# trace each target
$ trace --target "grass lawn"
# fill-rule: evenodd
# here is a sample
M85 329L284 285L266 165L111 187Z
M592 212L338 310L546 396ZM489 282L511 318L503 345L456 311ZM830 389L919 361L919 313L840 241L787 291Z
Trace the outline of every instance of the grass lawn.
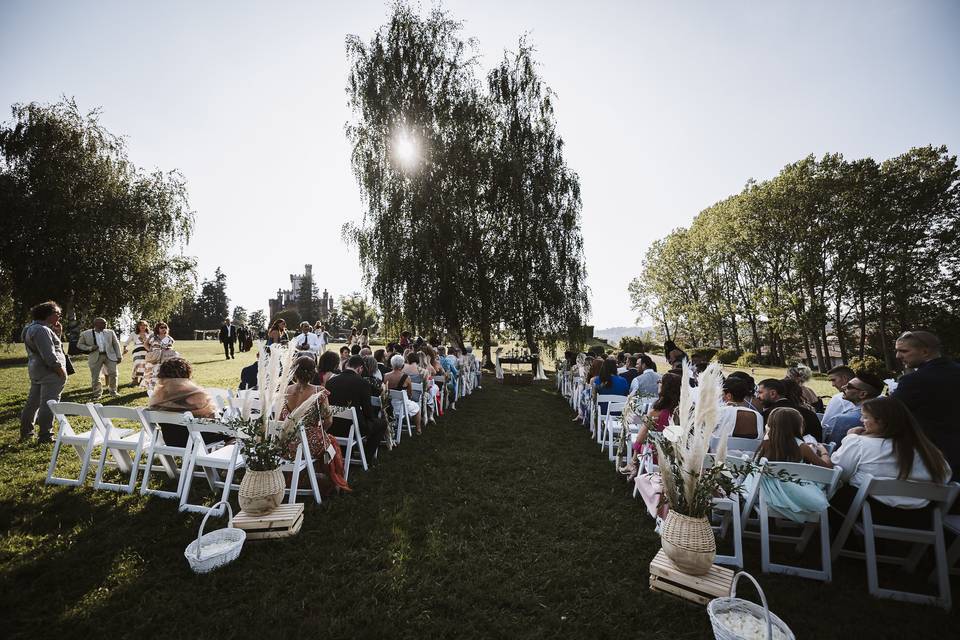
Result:
M651 521L606 458L590 440L549 383L527 387L503 387L486 375L483 387L419 438L406 439L369 474L355 469L351 477L356 494L307 505L303 531L290 540L247 542L238 561L204 577L191 573L182 550L196 535L201 518L178 512L174 501L42 484L51 447L18 444L18 416L26 391L26 370L18 353L0 360L0 586L4 637L211 637L592 638L711 638L706 610L648 590L648 564L660 546ZM874 637L950 637L960 618L933 608L869 598L862 561L840 560L832 584L760 573L758 543L746 541L747 569L761 580L771 607L803 638L828 638L860 633ZM195 379L208 386L232 387L252 353L227 362L215 342L180 342L177 348L195 364ZM65 398L84 401L90 397L86 364L79 360ZM144 404L140 391L126 386L118 403ZM898 573L887 570L880 578L906 585ZM121 366L121 380L129 380L129 363ZM200 499L206 483L194 483Z

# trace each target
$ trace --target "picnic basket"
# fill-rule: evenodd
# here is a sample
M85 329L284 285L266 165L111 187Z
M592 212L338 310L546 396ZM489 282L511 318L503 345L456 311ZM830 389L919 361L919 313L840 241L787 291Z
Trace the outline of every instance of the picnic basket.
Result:
M246 537L246 531L233 527L233 515L231 505L226 501L221 501L211 507L202 520L197 539L189 544L185 549L184 554L192 570L197 574L207 573L236 559L239 555ZM203 533L208 517L221 505L225 505L229 515L228 524L226 528L215 530L205 534Z

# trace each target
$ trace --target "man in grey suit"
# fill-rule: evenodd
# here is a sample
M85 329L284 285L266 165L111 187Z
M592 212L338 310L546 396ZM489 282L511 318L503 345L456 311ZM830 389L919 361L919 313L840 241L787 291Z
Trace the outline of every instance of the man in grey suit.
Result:
M67 378L66 359L60 339L50 327L59 321L61 312L59 305L51 300L36 306L32 309L33 322L23 329L21 338L25 346L28 358L28 372L31 384L26 404L21 414L21 440L32 438L35 421L39 423L40 429L37 440L41 443L51 442L53 416L47 404L48 400L59 400Z
M88 354L88 363L91 373L91 385L95 400L99 399L102 393L100 378L101 370L105 370L108 388L108 394L113 397L119 396L117 389L117 366L122 360L122 354L119 341L114 331L106 328L106 320L102 318L95 318L93 322L94 328L81 333L77 346L80 351Z

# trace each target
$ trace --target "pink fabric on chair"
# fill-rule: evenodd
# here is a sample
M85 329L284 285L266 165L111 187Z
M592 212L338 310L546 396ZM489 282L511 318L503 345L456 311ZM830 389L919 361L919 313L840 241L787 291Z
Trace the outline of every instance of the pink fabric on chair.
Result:
M639 474L635 480L635 485L644 502L651 517L656 518L666 518L669 508L666 502L661 500L663 491L662 479L658 472Z

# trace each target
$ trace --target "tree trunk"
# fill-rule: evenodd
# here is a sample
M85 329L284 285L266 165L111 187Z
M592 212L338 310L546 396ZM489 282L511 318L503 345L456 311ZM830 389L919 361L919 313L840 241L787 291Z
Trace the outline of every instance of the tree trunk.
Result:
M737 317L735 313L732 313L730 318L732 330L731 336L733 344L733 348L738 352L742 352L741 345L739 337Z

